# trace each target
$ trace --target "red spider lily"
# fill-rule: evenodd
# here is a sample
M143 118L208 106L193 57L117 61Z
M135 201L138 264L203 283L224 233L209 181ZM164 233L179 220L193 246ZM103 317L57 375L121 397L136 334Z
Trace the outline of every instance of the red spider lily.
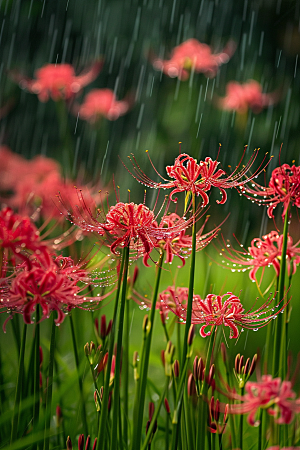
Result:
M272 172L268 187L263 187L254 181L251 186L242 186L241 191L247 198L261 205L266 205L268 208L267 213L270 218L274 218L273 210L281 203L283 203L283 209L282 218L284 219L288 209L289 205L300 207L300 166L291 166L287 164L284 164L276 168Z
M6 249L11 250L14 254L27 261L28 258L24 251L42 251L46 248L44 244L40 242L39 233L35 226L28 217L25 217L14 213L10 208L6 207L0 211L0 249Z
M37 70L35 74L37 79L29 79L16 72L11 72L11 76L15 81L19 83L20 87L32 93L37 94L40 101L44 102L48 101L50 96L55 102L61 99L66 100L71 98L85 86L93 81L99 73L102 67L102 62L97 61L90 68L82 72L81 75L76 76L74 68L69 64L48 64Z
M220 423L219 419L220 417L220 403L218 399L215 402L214 396L212 396L209 402L209 426L208 428L211 433L218 434L223 434L225 430L228 418L228 416L229 404L226 404L223 417L223 421Z
M248 177L247 173L253 164L259 151L254 151L246 165L245 164L239 172L238 169L244 157L247 147L245 147L241 160L233 172L228 177L223 169L217 169L219 161L213 161L210 157L206 157L204 161L197 162L197 160L184 153L179 155L175 160L174 165L166 167L167 174L174 180L165 179L157 172L151 160L150 161L154 169L163 182L154 182L143 172L137 163L134 155L129 158L133 166L134 175L127 169L131 175L144 185L152 188L173 189L170 195L171 200L175 193L182 192L188 192L194 195L201 196L202 200L202 207L205 207L209 202L209 198L207 192L213 187L218 188L222 195L222 199L216 203L224 204L228 198L225 189L241 187L257 176L265 169L266 165L262 167L265 158L256 171Z
M16 275L13 279L8 293L1 303L0 306L13 315L15 313L21 313L26 324L32 323L31 317L38 303L41 307L42 311L42 321L50 316L51 311L57 311L58 316L55 321L58 325L64 321L65 313L78 306L91 301L98 302L109 294L102 297L98 296L94 298L85 296L83 293L86 289L87 285L91 284L93 280L81 266L74 264L71 258L65 258L61 256L54 258L47 252L45 251L39 255L32 257L30 267L24 264L17 268ZM81 282L80 286L77 282Z
M249 277L253 281L257 281L256 274L259 268L263 268L273 266L277 277L279 277L280 269L280 261L282 253L283 235L279 235L276 231L273 231L268 234L261 237L263 239L256 238L251 241L251 246L247 248L249 252L234 250L229 243L223 248L220 254L228 260L234 263L234 267L238 264L238 269L231 269L240 271L240 268L250 269ZM297 266L300 262L300 248L298 247L300 240L294 245L292 237L288 235L286 256L287 258L287 268L289 276L295 273Z
M230 412L234 414L248 414L247 420L249 424L253 426L259 424L256 417L259 408L266 409L269 415L273 416L278 424L289 424L293 419L295 414L300 412L300 399L296 399L296 393L291 389L292 385L290 381L283 381L279 378L275 378L273 379L271 375L263 375L261 381L255 382L247 382L245 386L246 392L244 396L235 395L234 397L242 402L241 403L230 406Z
M259 83L254 80L250 80L243 84L233 81L229 82L226 87L226 97L219 99L219 105L222 109L229 110L237 111L239 113L244 113L251 109L255 113L260 113L262 109L277 102L278 100L278 94L276 93L266 94L262 93L262 87Z
M254 311L251 309L246 312L242 305L241 300L230 291L223 295L209 294L202 300L199 295L193 295L192 315L191 324L204 324L200 329L200 335L203 337L209 336L212 331L205 331L206 326L218 326L222 325L230 327L230 338L237 338L239 334L238 326L256 330L268 324L283 308L279 309L276 314L270 314L269 307L273 299L270 297L261 307ZM160 294L160 299L164 306L185 322L186 317L188 294L188 288L179 288L169 287Z
M170 60L164 60L157 58L151 54L150 55L154 68L163 72L167 75L172 78L178 77L180 80L184 80L188 79L190 70L193 70L198 73L204 73L207 77L211 78L216 76L219 66L229 61L235 50L236 46L233 41L229 41L227 45L221 53L213 54L209 46L201 43L195 39L189 39L173 49Z
M117 101L114 92L109 89L94 89L89 92L86 96L82 105L79 106L77 111L80 117L81 118L92 123L96 122L103 116L110 120L115 120L126 113L130 106L130 102L126 100L121 101Z

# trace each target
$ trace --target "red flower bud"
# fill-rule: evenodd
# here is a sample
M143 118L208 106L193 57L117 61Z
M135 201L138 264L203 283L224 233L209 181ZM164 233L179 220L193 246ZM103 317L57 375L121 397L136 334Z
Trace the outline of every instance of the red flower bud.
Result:
M179 377L180 369L179 365L179 361L177 360L175 360L173 366L174 375L177 379Z
M78 440L78 450L83 450L84 446L84 435L82 434L80 434Z
M104 340L106 336L106 316L105 314L101 316L100 334L101 339Z
M164 400L164 402L167 414L170 414L170 408L169 403L166 397Z
M67 450L72 450L72 445L71 438L70 439L69 435L66 442Z
M188 383L187 388L188 396L193 397L191 396L195 396L197 392L196 389L195 380L193 374L191 373L188 378Z

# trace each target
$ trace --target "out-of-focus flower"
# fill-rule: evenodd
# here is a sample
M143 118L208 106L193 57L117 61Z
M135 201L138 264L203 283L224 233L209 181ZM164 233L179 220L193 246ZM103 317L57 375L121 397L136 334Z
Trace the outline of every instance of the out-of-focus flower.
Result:
M16 71L11 71L10 73L13 80L19 83L20 87L30 92L38 95L40 101L44 102L48 101L50 96L55 101L62 99L67 100L73 97L85 86L93 81L99 73L102 67L102 61L97 61L89 68L76 77L75 71L72 65L68 64L48 64L37 70L35 74L36 79L30 79L23 76Z
M41 306L42 314L42 320L50 316L51 311L56 311L58 316L55 321L58 325L63 322L66 313L72 309L90 301L99 302L103 297L98 296L94 298L84 295L88 285L92 284L93 280L79 264L76 264L68 257L68 267L62 262L65 258L61 256L53 258L51 254L46 251L31 258L30 265L24 263L17 268L15 277L13 279L7 297L1 302L0 307L13 314L18 313L22 314L26 324L32 323L31 317L36 308L37 303Z
M235 50L236 46L233 41L229 41L228 43L221 53L213 54L210 47L206 44L201 43L195 39L188 39L188 40L174 48L172 52L169 60L163 60L156 57L150 52L150 58L155 69L162 71L167 75L172 78L178 77L181 80L185 80L189 78L189 73L193 70L198 73L204 73L205 76L211 78L216 76L219 66L229 61Z
M218 399L215 402L214 396L212 396L209 402L209 414L208 418L209 422L209 426L208 428L211 433L218 434L223 434L225 430L228 419L228 416L229 404L226 404L225 409L223 415L223 419L221 423L220 420L220 403Z
M300 399L296 399L296 394L292 389L292 385L290 381L283 381L279 378L275 378L273 379L271 375L263 375L261 381L255 382L246 382L245 389L246 392L244 396L235 396L235 398L241 401L241 404L230 405L230 412L237 414L248 414L247 420L249 424L253 426L260 423L256 419L259 408L266 409L269 415L273 416L278 424L289 424L293 419L295 414L300 412Z
M248 252L244 250L235 250L230 244L226 244L219 254L234 264L234 269L230 270L237 270L237 271L249 269L250 271L249 276L252 281L257 281L256 275L259 268L263 268L273 266L277 277L279 277L280 269L280 261L282 253L283 235L279 235L277 231L273 231L268 234L261 237L263 239L256 238L251 241L251 245L248 249ZM300 262L300 252L299 241L295 244L293 244L293 238L288 234L286 255L287 259L287 268L289 276L295 273L297 266Z
M97 122L103 116L110 120L115 120L126 113L130 106L129 100L117 101L115 95L113 91L109 89L93 89L85 96L84 101L77 109L80 118L93 123Z
M193 295L191 324L203 324L200 330L200 335L203 337L209 336L212 332L204 330L209 326L211 327L224 325L230 328L230 338L237 338L239 335L238 327L256 330L268 324L270 320L283 310L283 308L279 309L275 314L270 313L269 307L273 299L270 297L261 307L254 311L253 308L246 312L239 298L232 293L229 292L223 295L209 294L202 300L199 295ZM179 288L169 287L160 294L160 300L164 306L185 322L187 312L188 288Z
M241 186L241 193L245 195L249 199L261 205L266 205L268 208L267 213L270 218L274 218L274 209L281 203L283 203L283 209L282 218L284 218L290 205L300 208L300 166L291 166L287 164L284 164L279 167L275 168L271 174L271 178L267 187L261 186L253 180L250 186L246 185Z
M154 169L163 182L153 182L141 169L133 155L129 159L133 166L133 174L128 170L131 175L141 183L152 188L172 189L170 196L171 200L173 195L179 192L185 192L202 197L202 208L208 204L209 200L207 192L213 187L219 188L223 198L217 203L224 204L227 199L226 189L242 187L243 186L261 173L265 168L267 164L263 165L265 158L256 171L248 176L247 174L257 157L258 151L255 150L246 164L242 166L242 170L238 171L244 157L246 149L245 147L241 160L235 169L230 175L226 175L225 171L221 169L217 169L219 162L213 161L210 157L206 157L204 161L197 162L197 160L184 153L179 155L175 160L174 165L166 167L167 174L172 180L165 179ZM151 160L152 167L154 166Z
M275 104L279 100L279 96L277 92L266 94L262 93L262 87L256 80L250 80L243 84L233 81L229 82L226 87L226 97L218 99L218 104L222 109L235 111L239 113L244 113L251 109L255 113L259 113L267 106Z

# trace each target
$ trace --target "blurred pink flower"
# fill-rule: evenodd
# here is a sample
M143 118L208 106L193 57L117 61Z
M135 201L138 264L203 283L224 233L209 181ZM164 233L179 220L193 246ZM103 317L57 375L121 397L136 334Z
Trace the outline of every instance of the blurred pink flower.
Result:
M230 405L230 412L236 414L248 414L247 420L249 424L253 426L260 423L256 419L257 411L261 408L266 409L269 415L273 416L278 424L289 424L293 419L295 414L300 412L300 399L296 399L296 394L292 389L292 385L290 381L283 381L279 378L275 378L273 379L271 375L263 375L260 382L246 382L245 389L246 392L244 396L235 396L235 398L241 401L241 404Z
M133 173L127 169L132 176L138 181L146 186L159 189L172 189L170 196L170 200L175 193L184 192L202 197L202 207L205 207L209 202L209 197L207 193L213 187L218 188L222 194L222 198L216 202L223 205L227 199L226 189L241 187L260 174L268 164L263 166L264 158L258 169L248 176L247 174L254 162L258 154L258 151L254 151L247 163L238 171L244 157L246 151L246 147L239 163L231 174L227 175L224 170L218 169L219 161L206 157L204 161L199 162L187 154L181 153L175 160L173 166L167 166L166 170L171 180L166 179L157 172L151 160L150 161L155 171L164 182L154 182L143 172L133 154L129 159L133 166Z
M193 295L191 324L204 324L200 329L200 335L203 337L209 336L212 331L205 331L206 327L220 326L222 325L230 327L230 338L237 338L239 334L238 326L249 329L258 329L268 324L271 319L284 309L282 308L274 314L270 314L269 307L274 298L269 298L261 307L254 311L253 308L246 312L242 304L240 299L231 292L227 292L225 295L208 294L203 301L199 295ZM169 287L160 294L160 301L162 304L162 310L167 309L171 310L178 317L184 321L186 320L188 293L188 288L179 288Z
M234 270L239 271L241 267L250 270L249 276L252 281L257 281L256 274L259 268L264 268L273 265L277 277L279 276L280 268L280 260L282 252L283 235L279 235L277 231L273 231L268 234L261 237L263 239L256 238L251 241L251 245L248 249L248 252L244 250L235 250L231 245L224 242L224 246L219 254L234 264ZM300 240L294 245L292 237L288 234L287 247L287 268L289 276L295 273L297 266L300 262L300 247L298 247Z
M226 96L218 100L219 105L222 109L229 110L233 110L239 113L243 113L247 112L249 108L255 113L260 113L262 109L277 102L279 98L278 93L274 93L266 94L262 93L262 87L256 80L249 80L248 82L241 84L234 81L227 83L226 90Z
M12 78L20 84L20 87L25 89L32 93L37 94L40 101L44 102L48 101L50 96L55 102L61 99L66 100L71 98L85 86L93 81L99 73L102 67L102 61L97 61L89 68L81 73L81 75L76 76L73 66L69 64L48 64L37 70L35 74L37 79L29 79L23 76L19 73L15 71L10 73Z
M211 78L216 76L219 66L229 61L235 50L236 46L233 41L229 41L228 43L221 53L213 54L209 46L201 43L195 39L188 39L188 40L174 48L171 54L171 58L168 60L162 60L151 54L149 55L155 69L162 71L171 78L177 77L182 80L185 80L189 78L189 72L193 70L198 73L204 73L207 77Z
M273 170L268 186L264 187L253 181L250 186L246 185L240 187L242 193L249 199L261 205L266 205L268 208L267 213L270 218L274 218L274 210L281 202L283 205L282 220L284 218L290 205L300 208L300 166L291 166L287 164L283 164Z
M109 89L93 89L85 96L84 101L78 108L79 117L92 123L96 122L103 116L110 120L115 120L126 113L130 106L129 100L117 101L114 92Z

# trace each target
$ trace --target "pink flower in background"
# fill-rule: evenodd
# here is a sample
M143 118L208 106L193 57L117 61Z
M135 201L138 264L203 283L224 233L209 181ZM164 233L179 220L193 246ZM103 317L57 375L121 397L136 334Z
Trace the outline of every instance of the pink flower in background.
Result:
M236 111L239 113L244 113L251 109L255 113L260 113L262 109L277 102L279 98L278 93L262 94L262 87L256 80L249 80L248 82L241 84L234 81L227 83L226 90L226 97L219 99L219 106L223 109Z
M284 164L279 167L275 168L271 174L271 178L267 187L262 186L253 181L250 186L245 185L241 187L241 193L245 195L249 199L261 205L266 205L268 208L267 213L270 218L274 218L274 210L281 202L283 205L283 209L282 218L284 218L290 205L300 208L300 166L291 166L287 164Z
M171 78L177 77L182 80L185 80L189 78L189 72L193 70L198 73L204 73L206 76L211 78L216 76L219 66L229 61L235 50L236 46L233 41L229 41L227 45L221 53L213 54L210 47L206 44L201 43L195 39L188 39L188 40L174 48L171 54L171 58L168 60L163 60L152 55L150 55L154 68L162 71Z
M209 336L212 331L205 331L206 327L210 327L223 325L230 328L230 338L237 338L239 334L238 326L249 329L258 329L268 324L275 314L270 314L269 307L274 298L269 298L261 307L254 311L252 307L249 311L245 311L240 299L231 292L227 292L225 295L208 294L203 301L199 295L193 295L192 315L191 324L204 324L200 329L200 335L203 337ZM184 321L186 320L188 292L188 288L179 288L175 290L174 287L170 287L160 295L160 299L164 306ZM283 309L282 307L276 314L280 313Z
M73 66L69 64L48 64L37 70L35 74L36 79L29 79L16 72L11 72L12 78L20 84L20 86L30 92L38 95L40 101L44 102L48 101L50 97L55 101L62 99L67 100L71 98L81 90L85 86L93 81L98 75L102 67L102 62L98 61L93 64L90 68L82 72L81 75L76 76Z
M249 276L252 281L257 281L256 274L259 268L263 268L273 266L277 277L279 276L280 268L280 260L282 252L283 235L279 235L277 231L273 231L268 234L261 237L263 239L256 238L251 241L251 245L248 249L248 251L236 250L229 244L225 245L221 250L220 255L224 257L236 265L234 270L239 270L239 268L243 268L251 270ZM293 238L288 234L287 249L287 268L289 276L295 273L297 266L300 262L300 252L299 241L295 244L293 244Z
M235 397L242 402L239 404L231 405L230 412L236 414L248 414L247 420L249 424L253 426L259 423L256 419L259 408L266 409L269 415L273 416L276 422L280 424L290 424L296 414L300 412L300 399L296 399L296 394L292 389L292 385L290 381L283 381L279 378L275 378L273 379L271 375L263 375L260 382L247 382L245 386L245 395L241 397Z
M246 152L246 147L239 163L229 176L224 170L218 169L219 161L213 161L210 157L206 157L204 161L199 162L187 154L181 153L175 160L173 166L167 166L166 170L171 180L166 179L157 172L151 160L151 164L157 174L164 182L155 182L148 177L141 169L133 154L129 159L133 166L133 173L129 172L136 180L148 187L160 189L172 189L170 196L171 200L175 193L184 192L203 197L202 207L205 207L209 202L209 197L207 193L213 187L219 188L223 198L216 203L224 204L227 199L226 189L242 187L251 180L259 175L265 168L269 162L263 166L264 159L256 171L247 176L247 174L254 162L258 154L258 151L254 151L247 163L238 171Z
M80 118L88 121L94 123L98 121L103 116L110 120L115 120L126 113L130 106L129 100L117 101L114 92L109 89L94 89L89 92L85 97L83 102L78 109L78 111Z

